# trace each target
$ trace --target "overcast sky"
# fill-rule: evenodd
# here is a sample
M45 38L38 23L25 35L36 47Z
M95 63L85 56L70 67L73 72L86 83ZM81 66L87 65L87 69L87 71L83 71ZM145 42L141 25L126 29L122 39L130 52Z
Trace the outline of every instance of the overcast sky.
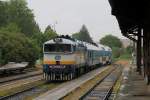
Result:
M35 14L35 18L41 29L44 31L47 25L54 25L55 23L55 28L58 33L61 34L68 34L70 35L79 31L82 25L85 24L87 27L89 31L92 38L96 41L97 41L102 37L103 37L108 34L112 34L117 36L122 37L122 36L119 29L118 24L114 16L111 15L111 10L109 5L108 0L27 0L28 2L28 7L32 9L34 14Z

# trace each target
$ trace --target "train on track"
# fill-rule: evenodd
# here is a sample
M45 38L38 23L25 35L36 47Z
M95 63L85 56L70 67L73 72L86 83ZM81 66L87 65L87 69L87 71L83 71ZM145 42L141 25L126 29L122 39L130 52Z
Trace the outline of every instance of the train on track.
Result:
M79 76L80 75L92 70L95 68L102 66L102 65L111 64L112 60L111 58L112 54L112 52L111 48L100 44L83 42L78 40L74 39L67 35L65 36L61 35L63 36L58 36L58 37L48 41L43 44L43 67L44 79L48 81L52 81L61 80L65 81L66 80L71 80Z

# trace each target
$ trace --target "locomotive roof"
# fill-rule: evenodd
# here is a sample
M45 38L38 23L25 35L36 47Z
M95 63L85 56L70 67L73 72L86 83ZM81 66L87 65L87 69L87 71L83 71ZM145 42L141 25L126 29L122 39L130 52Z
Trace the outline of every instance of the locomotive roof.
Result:
M45 42L44 44L57 44L55 43L64 44L69 44L76 45L77 43L76 42L69 39L61 38L56 38ZM56 40L55 39L59 39L61 41L56 42Z
M56 39L52 39L50 40L45 42L44 44L57 44L55 43L62 44L70 44L75 45L82 44L86 46L88 48L86 49L93 50L101 50L112 51L110 50L112 49L107 46L105 46L101 44L96 44L99 46L96 46L92 44L85 42L84 42L77 40L72 40L64 38L54 38Z

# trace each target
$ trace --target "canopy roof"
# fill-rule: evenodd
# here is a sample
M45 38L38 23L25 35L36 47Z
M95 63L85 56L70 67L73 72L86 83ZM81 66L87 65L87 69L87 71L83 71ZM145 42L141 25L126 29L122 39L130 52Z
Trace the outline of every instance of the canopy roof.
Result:
M115 15L117 19L121 30L123 34L125 34L131 30L133 30L137 28L137 27L146 28L150 27L150 0L109 0L109 2L112 8L112 15Z

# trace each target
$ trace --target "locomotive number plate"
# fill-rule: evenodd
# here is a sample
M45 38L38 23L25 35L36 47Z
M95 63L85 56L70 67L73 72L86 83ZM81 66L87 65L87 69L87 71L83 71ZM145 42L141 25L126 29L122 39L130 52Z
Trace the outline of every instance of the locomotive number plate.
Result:
M62 68L62 66L54 66L54 68Z

